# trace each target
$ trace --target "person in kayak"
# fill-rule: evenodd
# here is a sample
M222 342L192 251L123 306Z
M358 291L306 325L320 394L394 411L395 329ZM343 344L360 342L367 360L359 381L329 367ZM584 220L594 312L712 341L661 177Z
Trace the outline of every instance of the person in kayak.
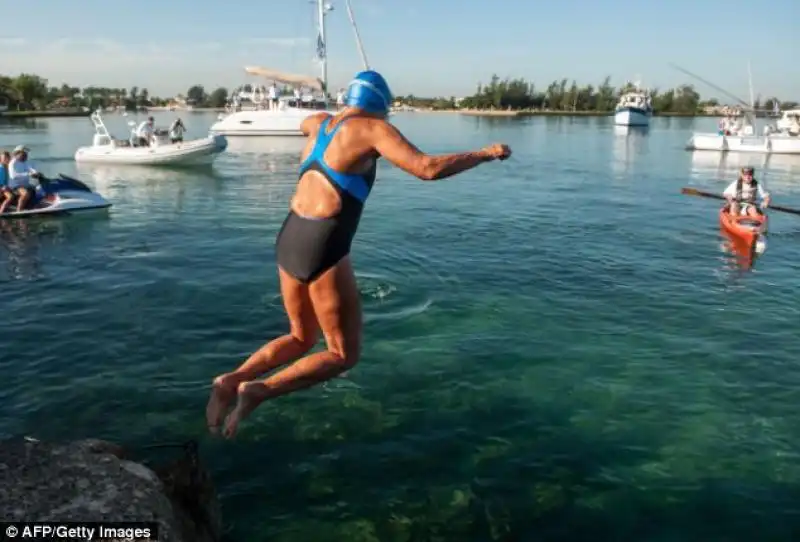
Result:
M757 197L761 199L761 208L768 208L770 201L770 195L754 177L754 167L747 166L742 168L737 180L733 182L724 190L723 195L728 202L729 212L734 215L746 215L756 217L761 214L757 200Z
M235 371L217 376L213 381L206 413L209 430L214 434L223 426L223 434L229 438L235 434L240 422L262 402L318 384L339 375L359 362L362 344L362 317L360 296L349 254L365 202L376 179L377 159L381 157L410 174L427 181L441 180L495 160L506 160L512 153L505 144L494 144L477 151L442 155L427 155L413 145L386 119L393 98L386 81L379 73L370 70L358 73L349 85L344 108L334 115L324 112L309 116L301 123L301 131L307 138L295 192L290 203L290 209L276 240L276 256L281 295L289 322L289 333L267 343L252 355ZM306 356L322 334L328 350ZM254 379L286 364L292 364L260 381ZM235 399L236 405L228 414Z

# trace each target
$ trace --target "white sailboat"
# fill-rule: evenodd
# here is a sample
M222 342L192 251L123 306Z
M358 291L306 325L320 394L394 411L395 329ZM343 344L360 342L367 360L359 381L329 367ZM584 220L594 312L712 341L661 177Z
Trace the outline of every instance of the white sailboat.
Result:
M732 130L721 129L715 133L694 133L687 143L686 150L695 151L740 152L767 154L777 154L800 155L800 137L793 136L785 132L775 133L769 126L765 126L760 136L757 132L754 103L754 94L749 61L748 70L750 89L750 105L726 91L684 70L681 70L731 97L746 107L742 112L744 120Z
M227 114L221 115L217 122L209 128L211 133L228 136L302 136L300 126L304 119L313 114L324 111L334 114L336 110L335 104L331 103L327 87L328 82L327 73L326 33L325 16L334 8L323 0L317 0L317 9L318 28L316 56L320 65L320 78L291 74L259 67L246 67L245 71L250 74L263 77L274 82L297 87L301 86L312 91L317 91L319 95L306 100L299 100L293 97L279 97L276 103L271 103L268 98L258 103L250 110L242 110L236 101L229 105Z

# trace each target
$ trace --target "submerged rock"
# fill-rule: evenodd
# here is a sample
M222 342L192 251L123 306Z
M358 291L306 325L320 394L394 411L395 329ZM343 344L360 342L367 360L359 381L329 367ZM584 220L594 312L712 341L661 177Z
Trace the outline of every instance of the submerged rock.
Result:
M218 542L222 534L218 502L208 472L198 463L196 445L189 442L182 457L168 464L152 467L127 459L124 449L105 441L86 440L63 444L50 444L26 437L0 440L0 519L8 521L158 521L160 542Z

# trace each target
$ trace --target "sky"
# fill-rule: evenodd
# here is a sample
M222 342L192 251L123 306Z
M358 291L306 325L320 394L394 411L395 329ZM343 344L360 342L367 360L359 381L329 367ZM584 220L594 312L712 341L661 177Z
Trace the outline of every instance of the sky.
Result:
M541 88L562 77L597 85L608 75L615 86L637 78L647 87L667 88L691 82L702 96L726 99L722 94L670 67L672 62L749 101L748 59L751 65L755 94L800 101L800 74L796 60L800 55L800 0L772 0L768 5L741 0L649 0L547 0L350 0L370 65L386 77L395 95L462 96L473 94L478 83L488 81L492 75L525 78ZM209 91L219 86L232 87L258 80L244 73L244 66L254 65L299 74L319 76L319 64L314 62L316 31L315 0L191 0L116 2L105 0L28 0L23 7L31 24L0 27L0 73L13 76L25 71L43 76L53 85L139 87L163 97L185 92L192 84L201 84ZM362 65L344 0L327 0L335 8L326 16L330 89L344 86ZM0 7L11 7L11 0L0 0Z

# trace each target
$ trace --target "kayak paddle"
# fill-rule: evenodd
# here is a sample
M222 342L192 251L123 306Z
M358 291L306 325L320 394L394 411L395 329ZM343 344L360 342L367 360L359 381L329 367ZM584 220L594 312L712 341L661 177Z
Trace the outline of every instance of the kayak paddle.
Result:
M699 190L694 188L685 188L680 189L682 194L704 197L722 200L726 199L724 196ZM767 209L779 211L793 214L800 215L800 210L780 206L774 205L769 205Z

